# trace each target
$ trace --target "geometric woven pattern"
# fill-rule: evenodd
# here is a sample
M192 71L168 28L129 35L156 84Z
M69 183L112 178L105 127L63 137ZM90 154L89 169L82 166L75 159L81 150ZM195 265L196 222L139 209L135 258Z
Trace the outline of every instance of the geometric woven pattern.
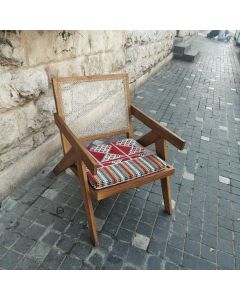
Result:
M122 140L100 145L88 145L88 151L98 163L97 175L92 175L90 171L87 173L89 182L95 189L99 189L118 184L124 182L156 172L166 167L167 163L147 149L143 147L133 139L122 139Z

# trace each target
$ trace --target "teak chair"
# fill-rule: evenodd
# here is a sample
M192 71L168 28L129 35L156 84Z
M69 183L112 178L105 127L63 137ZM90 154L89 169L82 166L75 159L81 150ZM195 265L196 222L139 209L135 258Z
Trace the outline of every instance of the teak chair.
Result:
M167 146L167 141L180 150L184 149L185 141L169 130L148 116L135 106L131 104L131 98L128 78L128 74L113 74L109 75L103 75L76 77L53 78L53 86L57 113L54 114L55 122L60 131L64 155L62 159L53 170L56 176L68 168L72 170L79 179L91 237L94 245L98 245L99 243L91 197L99 201L103 199L150 182L156 180L161 180L161 184L165 210L168 214L172 214L173 210L171 198L170 181L170 177L175 171L172 166L164 162L168 159ZM139 157L126 162L116 159L111 168L100 166L98 161L94 157L89 148L84 145L85 142L94 141L98 139L110 138L123 134L127 135L125 139L118 141L117 147L126 147L130 144L131 153L139 151L140 155ZM132 115L142 122L150 128L150 132L146 134L137 140L138 145L132 138L133 136ZM102 182L101 174L99 172L105 169L105 177L113 180L111 176L112 174L116 184L98 188L91 185L91 178L95 177ZM142 148L155 143L156 155L150 155L147 149ZM118 173L118 167L125 171L126 166L131 166L132 169L126 169L127 182ZM108 144L104 144L103 149L109 148ZM150 159L154 159L154 163L153 162L149 165ZM141 175L138 171L138 166L141 170ZM155 170L148 171L154 166ZM116 171L113 176L113 169ZM98 148L93 147L94 151ZM99 149L101 153L101 145ZM122 157L117 155L117 158Z

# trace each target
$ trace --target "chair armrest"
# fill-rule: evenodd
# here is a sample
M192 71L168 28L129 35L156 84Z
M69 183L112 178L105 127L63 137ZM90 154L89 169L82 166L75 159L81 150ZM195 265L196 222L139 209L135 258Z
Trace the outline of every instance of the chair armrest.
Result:
M158 135L160 137L166 140L177 148L181 150L183 149L185 145L185 141L178 136L174 133L159 123L148 116L143 112L139 109L133 105L131 105L131 114L134 116L151 129L152 129L154 133Z
M62 118L56 113L54 115L55 122L58 127L60 131L68 141L69 142L76 153L85 164L89 170L90 170L93 175L96 175L97 169L97 164L96 162L91 156L85 147L85 146L80 143L80 142L71 130L66 124Z

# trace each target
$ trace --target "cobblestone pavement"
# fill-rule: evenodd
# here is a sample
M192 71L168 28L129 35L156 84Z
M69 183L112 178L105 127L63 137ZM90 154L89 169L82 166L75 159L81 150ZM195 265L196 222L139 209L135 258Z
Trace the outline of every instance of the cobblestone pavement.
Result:
M181 152L169 146L170 160L176 169L176 174L171 177L173 198L176 202L176 211L172 217L164 213L159 181L149 184L108 199L99 203L94 202L95 212L101 242L99 247L95 248L91 246L78 182L74 177L65 173L56 178L49 173L58 160L53 161L27 184L19 188L2 202L0 213L0 269L240 269L240 131L239 66L232 45L200 38L194 41L201 53L195 64L174 60L165 65L160 71L137 90L134 99L135 104L153 117L187 140L186 148ZM147 129L135 121L136 129L135 134L139 136ZM65 212L57 214L57 207L63 207Z

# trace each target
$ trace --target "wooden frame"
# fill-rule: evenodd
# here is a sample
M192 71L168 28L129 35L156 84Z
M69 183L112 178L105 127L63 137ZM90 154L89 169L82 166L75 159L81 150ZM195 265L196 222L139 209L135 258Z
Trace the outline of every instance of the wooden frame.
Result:
M148 116L135 106L131 104L131 97L127 74L112 74L110 75L102 75L75 77L53 78L53 87L57 113L54 114L55 122L60 131L64 154L63 158L53 170L56 176L68 168L71 168L79 180L83 195L83 199L87 215L90 234L94 245L98 245L99 243L91 198L92 197L99 201L113 195L139 186L155 180L161 180L162 191L165 209L167 213L172 214L173 210L171 198L170 181L170 177L175 171L172 166L167 165L167 168L155 173L116 185L97 190L90 186L88 182L86 167L95 175L97 171L97 164L83 144L83 142L103 138L112 137L121 134L125 134L129 138L133 136L132 116L134 116L152 130L137 140L143 147L155 143L156 151L157 155L167 161L167 141L180 150L184 149L185 141L171 131ZM79 81L83 80L87 81L119 79L118 78L124 79L124 85L128 106L128 128L97 135L78 137L74 134L64 121L64 116L61 98L60 84L64 82Z

